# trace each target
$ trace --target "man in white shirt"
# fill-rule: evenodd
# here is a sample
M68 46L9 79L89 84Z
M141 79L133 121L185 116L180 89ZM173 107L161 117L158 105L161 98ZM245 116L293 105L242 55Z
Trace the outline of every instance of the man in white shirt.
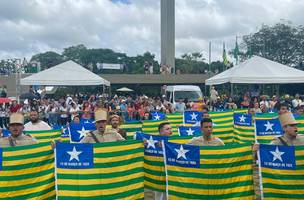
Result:
M24 130L26 131L30 131L47 130L51 130L52 128L45 122L39 119L39 114L37 110L34 110L30 111L29 119L30 117L30 122L26 123L24 126Z
M295 95L295 99L292 100L292 104L293 108L297 108L298 107L302 104L302 99L301 101L300 96L301 95L297 94Z

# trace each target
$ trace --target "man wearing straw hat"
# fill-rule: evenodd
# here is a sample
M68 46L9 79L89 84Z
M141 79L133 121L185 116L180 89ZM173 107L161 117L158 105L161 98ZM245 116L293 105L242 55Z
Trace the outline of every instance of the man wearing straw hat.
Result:
M11 133L12 134L8 137L6 137L0 138L0 147L7 147L22 146L34 144L37 144L38 142L36 139L31 136L27 134L23 134L24 126L24 118L22 114L20 113L12 113L10 116L9 129Z
M114 114L110 116L109 121L110 126L111 124L112 129L117 131L123 138L127 140L127 132L124 130L120 128L119 127L120 122L121 124L121 119L119 115Z
M95 122L96 128L97 130L88 133L80 142L81 143L97 143L106 142L123 141L125 140L116 130L112 129L106 129L107 117L107 112L104 110L100 109L95 112Z
M297 125L298 123L291 112L287 112L280 115L279 116L279 120L281 124L284 134L283 136L275 137L271 143L272 144L276 145L293 146L304 145L304 135L299 135Z

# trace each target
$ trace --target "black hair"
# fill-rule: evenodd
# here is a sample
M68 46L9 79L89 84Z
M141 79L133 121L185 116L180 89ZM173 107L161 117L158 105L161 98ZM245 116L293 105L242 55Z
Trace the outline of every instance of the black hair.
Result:
M210 118L203 118L201 121L201 126L204 124L202 123L209 122L207 123L211 122L212 124L212 119Z
M159 133L161 129L166 125L170 125L170 122L163 122L161 123L160 123L158 127L158 128Z

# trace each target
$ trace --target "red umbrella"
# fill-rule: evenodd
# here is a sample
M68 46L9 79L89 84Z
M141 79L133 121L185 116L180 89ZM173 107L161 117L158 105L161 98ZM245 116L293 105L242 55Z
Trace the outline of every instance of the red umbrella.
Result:
M0 98L0 104L7 103L11 102L12 100L8 98Z

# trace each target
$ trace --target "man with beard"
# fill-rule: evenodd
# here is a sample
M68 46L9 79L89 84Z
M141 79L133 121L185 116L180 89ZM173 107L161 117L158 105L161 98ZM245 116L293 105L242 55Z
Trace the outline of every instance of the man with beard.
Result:
M112 129L106 129L107 117L107 112L104 110L103 110L100 109L95 112L95 122L96 130L88 133L80 142L81 143L97 143L106 142L123 141L125 140L116 130Z
M112 129L116 130L123 138L127 140L127 134L125 130L119 128L120 123L120 119L121 119L118 115L114 114L115 115L111 115L109 119L109 122L112 127Z
M31 136L27 134L23 134L24 126L24 118L22 114L20 113L12 113L10 117L9 128L11 135L7 137L0 138L0 147L7 147L22 146L34 144L37 144L38 142L36 139Z
M30 131L47 130L51 130L52 128L45 122L39 119L39 114L37 110L31 110L29 116L30 122L29 122L24 125L24 130L26 131Z

